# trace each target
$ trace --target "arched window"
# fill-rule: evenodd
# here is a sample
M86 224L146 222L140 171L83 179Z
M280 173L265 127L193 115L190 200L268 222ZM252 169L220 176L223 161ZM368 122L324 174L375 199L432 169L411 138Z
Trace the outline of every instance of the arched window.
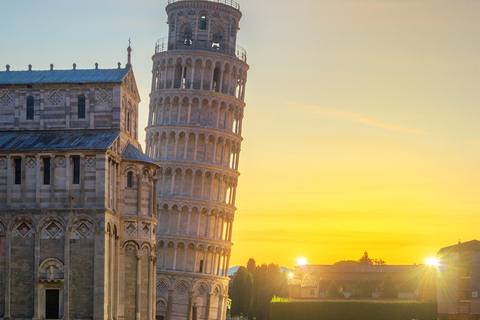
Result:
M127 174L127 186L128 188L132 188L133 186L133 172L131 171L130 170Z
M205 15L202 15L200 19L200 29L205 30L207 29L207 20Z
M219 29L215 29L213 35L213 40L212 47L215 47L219 49L222 38L221 31Z
M86 104L86 100L84 95L80 95L78 98L78 118L81 119L85 119Z
M212 87L213 91L218 92L219 90L219 86L220 70L217 66L214 70L213 79L213 85Z
M27 102L26 119L29 120L33 120L34 118L34 100L33 96L29 96L28 98L27 96Z
M127 116L126 127L126 131L130 133L130 112L127 111Z
M191 26L187 26L185 29L184 34L184 44L188 46L190 46L192 42L192 28Z

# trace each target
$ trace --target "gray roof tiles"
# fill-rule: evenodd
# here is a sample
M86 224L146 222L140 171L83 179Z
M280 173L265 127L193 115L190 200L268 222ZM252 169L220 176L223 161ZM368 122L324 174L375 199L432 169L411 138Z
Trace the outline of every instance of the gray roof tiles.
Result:
M21 151L60 150L104 150L108 149L119 135L121 131L95 131L91 130L85 131L61 131L54 130L50 131L18 131L0 132L0 151L6 151L17 152Z
M155 164L157 165L155 161L146 155L141 151L137 148L132 145L132 144L128 143L122 155L123 160L138 161Z
M99 82L118 83L122 81L130 69L123 68L119 69L98 69L54 70L32 71L4 71L0 72L0 85L27 84L71 83L95 83Z

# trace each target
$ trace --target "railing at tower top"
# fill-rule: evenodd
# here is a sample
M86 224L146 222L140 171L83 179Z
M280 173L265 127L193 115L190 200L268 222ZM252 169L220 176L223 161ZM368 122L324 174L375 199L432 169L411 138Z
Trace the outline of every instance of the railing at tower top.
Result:
M206 51L216 53L220 53L236 57L242 61L247 62L247 55L246 50L242 47L236 44L236 49L230 48L227 46L212 46L212 44L207 42L199 42L191 41L189 45L182 42L169 43L167 37L157 40L155 47L155 53L159 53L171 50L183 50L202 51Z
M228 5L238 10L240 10L240 5L236 2L232 0L168 0L168 4L175 3L173 2L191 1L203 1L219 3Z

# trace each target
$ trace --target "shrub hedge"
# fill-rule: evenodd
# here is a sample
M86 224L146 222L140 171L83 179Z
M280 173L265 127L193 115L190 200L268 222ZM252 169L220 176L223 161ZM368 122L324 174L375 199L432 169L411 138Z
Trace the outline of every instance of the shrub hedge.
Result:
M333 301L329 300L313 301L283 300L275 299L271 302L270 308L271 320L409 320L413 319L428 320L432 320L437 319L437 306L435 302L399 301L365 301L359 300L355 301Z

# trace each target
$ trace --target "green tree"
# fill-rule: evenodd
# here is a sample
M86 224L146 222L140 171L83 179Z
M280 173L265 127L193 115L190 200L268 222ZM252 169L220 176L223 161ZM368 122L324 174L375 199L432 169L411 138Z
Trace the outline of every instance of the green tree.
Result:
M398 294L397 290L396 285L391 274L386 274L382 282L381 287L381 293L380 297L383 298L398 298Z
M363 256L358 260L360 266L361 265L372 265L374 264L374 260L370 258L369 259L368 253L369 252L365 251Z
M254 279L253 300L252 311L249 315L249 318L254 317L258 320L270 320L270 302L274 296L282 297L286 297L288 292L287 282L288 282L287 274L284 272L282 273L278 265L273 263L268 265L264 264L255 267Z
M333 280L332 280L329 285L326 295L327 298L335 299L344 298L344 296L343 292L341 292L339 287L337 283Z
M335 265L357 265L359 264L357 260L340 260L342 261L338 261L333 264Z
M232 316L246 315L250 309L252 304L253 292L253 278L251 273L244 267L240 267L236 273L233 281L231 295L232 293L232 305L231 312Z
M254 259L252 258L250 258L247 263L247 268L249 272L253 275L255 273L256 263Z
M369 281L358 281L355 286L350 296L350 298L372 298L372 294L374 289L373 284Z

